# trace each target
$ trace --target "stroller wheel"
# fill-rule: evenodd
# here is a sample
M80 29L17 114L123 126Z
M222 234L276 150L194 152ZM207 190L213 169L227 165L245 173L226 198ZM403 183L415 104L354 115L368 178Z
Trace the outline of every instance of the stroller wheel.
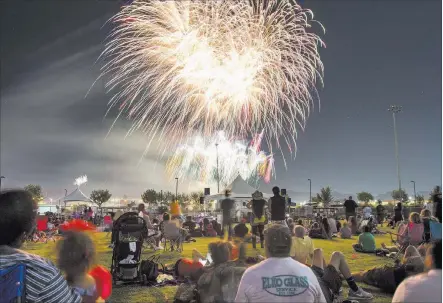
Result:
M142 286L146 286L147 284L147 277L144 273L142 276L141 283Z

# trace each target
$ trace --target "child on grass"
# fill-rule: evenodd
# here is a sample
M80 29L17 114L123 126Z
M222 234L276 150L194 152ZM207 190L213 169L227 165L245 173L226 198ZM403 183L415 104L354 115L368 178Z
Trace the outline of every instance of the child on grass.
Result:
M95 260L95 253L96 255L94 244L89 235L81 231L66 231L63 239L58 242L58 253L57 257L58 265L62 272L64 272L68 284L83 298L82 302L92 303L93 302L104 302L98 295L95 279L88 273Z

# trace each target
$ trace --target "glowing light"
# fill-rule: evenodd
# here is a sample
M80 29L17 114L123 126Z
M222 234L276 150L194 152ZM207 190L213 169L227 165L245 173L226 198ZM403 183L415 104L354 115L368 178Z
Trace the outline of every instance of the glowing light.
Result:
M111 20L117 24L102 55L110 59L103 68L103 75L109 76L106 86L109 91L117 91L109 102L110 108L117 105L121 114L126 114L133 122L130 132L139 129L151 136L160 135L171 139L176 142L182 142L197 132L203 136L213 137L220 130L224 130L227 137L247 138L264 129L267 135L266 140L279 142L282 138L290 148L295 144L297 125L304 126L314 99L317 95L315 85L317 80L322 80L323 66L317 49L324 45L319 36L308 31L312 23L316 23L310 10L303 9L293 0L234 0L164 1L136 0L130 5L126 6Z
M249 145L243 141L228 140L223 132L218 132L216 136L206 140L199 136L195 137L192 144L179 146L175 152L167 161L167 173L172 177L184 178L196 180L207 183L217 183L217 153L218 155L218 171L220 175L220 183L225 186L229 184L239 175L245 180L255 181L262 177L266 182L269 182L274 172L273 163L273 156L260 151L260 147L263 134L258 135Z
M81 176L75 179L74 184L75 185L78 187L82 185L83 184L87 183L88 180L86 175L82 175L84 176Z

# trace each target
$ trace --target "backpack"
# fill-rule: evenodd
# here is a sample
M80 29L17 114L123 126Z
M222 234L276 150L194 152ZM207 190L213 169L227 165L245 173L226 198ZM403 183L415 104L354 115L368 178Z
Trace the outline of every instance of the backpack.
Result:
M155 255L150 258L146 260L143 260L140 265L140 269L141 275L146 275L147 282L148 281L152 281L150 282L156 281L157 278L159 274L159 263L157 263L160 257L160 255L155 256ZM164 272L164 265L160 263Z

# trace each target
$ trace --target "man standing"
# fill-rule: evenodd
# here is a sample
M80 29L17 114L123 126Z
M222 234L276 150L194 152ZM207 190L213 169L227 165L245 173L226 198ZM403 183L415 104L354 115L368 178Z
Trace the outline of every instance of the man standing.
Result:
M280 191L279 187L276 186L272 188L272 189L274 196L270 198L268 207L270 211L271 215L271 222L272 220L274 224L275 223L286 225L285 214L286 205L285 198L280 195Z
M346 215L346 219L347 221L349 217L352 216L356 217L356 210L358 207L357 203L352 199L352 196L350 196L349 199L344 202L344 204Z
M326 301L319 283L315 275L311 269L305 265L291 258L290 254L292 243L291 234L288 227L278 224L274 224L267 230L266 235L265 244L267 259L247 269L241 279L235 300L235 302L311 302L313 303Z
M377 224L381 224L381 227L383 227L384 215L385 211L385 207L382 205L382 201L380 200L378 200L378 204L376 208L377 220Z
M222 222L222 235L219 237L223 239L225 231L225 227L227 227L228 231L228 240L230 241L232 237L232 230L231 226L232 222L232 211L234 204L234 200L230 199L230 192L229 190L225 190L225 198L221 203L221 207L223 215Z

